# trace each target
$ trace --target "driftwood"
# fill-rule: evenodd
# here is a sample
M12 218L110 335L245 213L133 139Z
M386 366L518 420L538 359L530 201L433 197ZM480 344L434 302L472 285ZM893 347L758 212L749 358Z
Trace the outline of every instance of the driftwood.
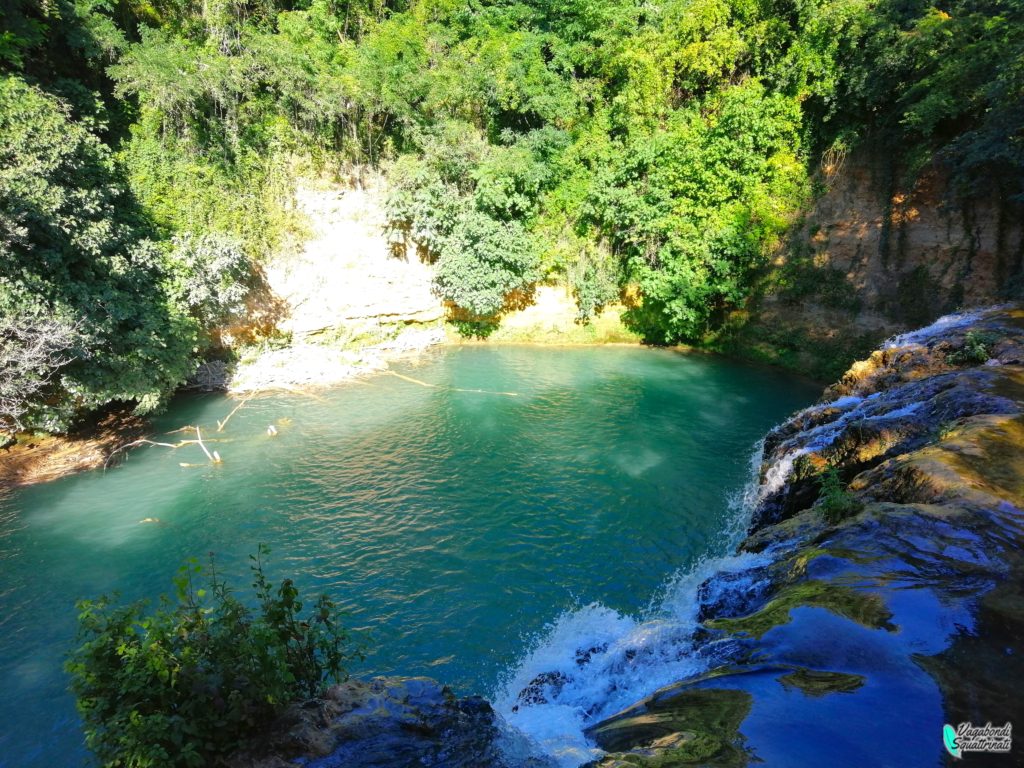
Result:
M254 396L250 394L250 395L244 398L227 416L223 421L217 421L217 433L222 432L224 428L233 415L239 410Z
M199 445L211 463L220 464L222 460L218 452L208 450L203 440L198 426L188 426L166 433L171 434L195 430L198 439L186 439L173 443L142 439L136 440L122 445L111 451L103 465L104 471L108 468L116 456L132 448L147 445L176 449L189 445ZM202 466L191 464L181 463L180 466Z
M119 446L109 454L103 466L104 470L108 468L116 456L120 455L132 448L147 445L176 449L189 445L198 445L210 463L217 464L224 463L218 451L208 449L199 426L187 425L165 433L169 435L195 431L195 439L182 439L175 443L155 441L143 438ZM519 396L517 392L497 391L478 389L470 389L434 384L388 370L382 372L419 386L448 391L515 397ZM256 392L247 396L232 409L224 419L217 421L217 433L222 432L232 417L254 397ZM284 388L322 401L322 398L303 390L289 386ZM271 425L267 429L267 434L272 437L277 435L277 428ZM205 465L185 462L180 462L179 466L187 468Z
M482 390L484 389L467 389L434 384L426 382L389 370L384 372L403 380L412 383L425 387L450 391L497 395L501 396L518 397L518 393L513 392Z
M154 441L146 439L140 439L120 446L113 450L108 456L103 467L106 470L115 456L131 448L143 445L150 445L175 449L185 444L195 442L193 441L183 441L176 444Z
M203 442L201 432L198 424L195 428L197 437L197 441L200 447L212 463L218 464L221 463L221 457L217 451L213 451L212 453L208 450Z

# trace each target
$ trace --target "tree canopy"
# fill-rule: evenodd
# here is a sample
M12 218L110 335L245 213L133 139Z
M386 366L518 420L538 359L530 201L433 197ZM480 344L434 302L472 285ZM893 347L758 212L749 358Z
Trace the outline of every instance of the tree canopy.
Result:
M378 165L390 174L390 226L437 263L437 293L472 316L487 317L537 280L565 281L576 295L582 321L625 291L637 297L626 319L651 342L701 341L750 296L754 278L812 192L811 172L822 155L878 144L911 176L933 161L947 167L956 193L1024 201L1024 5L1013 0L669 0L655 5L632 0L138 0L13 0L0 13L0 308L11 316L38 317L40 311L79 320L73 354L45 379L52 396L37 403L35 422L57 429L78 409L123 399L149 408L181 382L206 348L210 328L241 303L247 276L289 227L284 204L296 158L325 169L347 163Z

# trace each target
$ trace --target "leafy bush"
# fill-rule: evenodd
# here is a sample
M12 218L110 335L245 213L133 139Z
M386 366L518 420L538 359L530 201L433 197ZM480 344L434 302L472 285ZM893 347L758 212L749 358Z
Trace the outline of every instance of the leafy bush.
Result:
M25 421L36 405L36 401L49 389L57 372L73 359L74 349L80 341L79 331L75 322L66 318L55 317L41 308L22 306L9 311L0 311L0 430L12 433L25 429Z
M990 348L999 341L996 335L982 331L968 331L961 347L947 356L946 360L949 365L961 365L984 364L990 357Z
M819 476L820 490L819 502L821 511L827 522L834 525L858 513L863 508L863 504L850 493L842 479L838 468L830 466Z
M255 268L237 239L228 235L212 233L200 235L185 235L174 238L171 258L177 291L181 300L206 328L225 322L244 311L250 283Z
M541 277L539 253L525 222L531 214L546 178L543 167L536 162L531 145L542 153L550 141L537 141L517 147L487 147L473 126L457 122L446 122L422 139L424 158L403 157L392 169L393 190L386 207L391 227L409 237L436 261L434 284L437 295L480 319L501 311L510 293L524 289Z
M795 104L753 79L673 111L665 127L640 138L606 172L605 184L595 185L593 199L594 221L624 257L626 274L641 288L644 303L628 315L634 327L654 342L698 340L720 320L728 309L742 304L751 291L753 271L766 263L768 254L790 222L786 215L801 202L806 190L806 171L799 159L799 110Z
M510 292L523 289L539 278L538 266L539 259L533 247L529 233L519 223L497 221L478 211L469 211L459 218L453 231L445 240L438 256L434 279L436 290L441 297L478 316L485 317L501 311Z
M602 252L599 248L589 252L585 250L570 264L567 275L577 306L577 322L587 323L607 305L619 297L620 291L618 266L609 254Z
M289 578L275 586L264 574L262 559L270 550L261 545L251 564L257 608L255 613L239 600L217 572L212 557L206 570L191 560L175 578L175 600L162 596L157 610L147 613L145 601L118 607L110 597L79 602L79 647L72 653L66 666L85 729L86 743L103 765L129 768L214 765L236 750L294 700L315 695L326 681L342 680L348 661L361 657L342 626L339 609L325 594L319 597L305 619L298 591ZM205 576L206 587L195 586Z

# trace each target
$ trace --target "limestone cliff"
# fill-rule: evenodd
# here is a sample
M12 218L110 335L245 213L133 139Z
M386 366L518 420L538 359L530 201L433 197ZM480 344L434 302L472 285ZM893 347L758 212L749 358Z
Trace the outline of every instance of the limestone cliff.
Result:
M443 342L445 307L432 291L432 268L414 255L392 249L388 236L384 208L386 194L381 177L367 174L362 183L341 188L338 184L305 179L295 190L295 206L308 231L295 249L282 248L265 267L266 296L274 308L272 343L248 348L234 367L218 363L200 368L196 384L207 389L226 388L235 393L328 386L385 368L390 358L416 352ZM225 331L244 340L246 328Z
M392 324L429 323L444 317L444 307L432 291L432 270L412 254L396 253L389 244L383 207L385 191L378 177L361 186L346 190L332 184L307 183L296 190L296 206L308 222L310 236L295 253L278 253L267 268L267 280L272 291L286 303L287 309L278 327L297 341L319 334L359 333L373 327Z
M841 374L848 364L893 334L926 324L945 313L1020 297L1024 266L1023 205L1000 196L999 192L960 194L939 165L930 166L910 183L900 179L895 158L862 154L824 165L818 177L819 195L779 252L749 311L734 314L725 347L745 355L783 364L829 380Z

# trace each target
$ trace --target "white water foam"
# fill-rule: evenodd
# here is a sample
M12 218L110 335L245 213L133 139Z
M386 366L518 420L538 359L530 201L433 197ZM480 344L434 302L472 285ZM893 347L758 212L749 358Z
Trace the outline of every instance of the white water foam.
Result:
M991 309L1002 309L1010 305L1002 305L998 307L984 309L963 311L942 316L930 325L924 328L894 336L885 342L882 348L887 350L912 345L921 345L940 334L966 326L978 320L983 314Z
M701 602L700 586L717 573L741 574L734 578L712 583L704 601L715 601L716 586L742 591L756 588L757 573L743 574L773 561L771 552L712 555L702 559L687 571L674 574L639 616L625 616L597 603L564 613L536 638L526 656L509 672L492 699L496 710L503 719L520 756L526 747L551 759L560 768L573 768L600 757L603 752L586 738L585 730L664 686L707 670L715 661L714 650L693 643ZM800 456L828 448L852 421L894 419L910 415L922 405L916 402L894 408L876 393L868 397L846 396L802 410L794 419L825 420L795 434L774 451L776 456L759 483L760 468L765 456L763 440L751 456L750 481L730 502L731 518L712 552L733 553L749 526L751 515L759 503L783 486ZM935 333L965 321L959 315L945 321Z
M849 423L859 421L879 421L899 418L911 415L921 407L922 403L912 403L905 406L885 411L885 402L877 392L867 397L845 396L832 401L811 406L798 413L793 419L807 418L826 409L834 409L840 412L833 417L816 426L802 430L782 446L784 450L769 466L753 500L755 504L783 487L790 475L797 460L802 456L828 448L843 432Z
M515 735L520 755L524 740L537 752L550 757L559 768L574 768L601 756L602 752L584 736L584 730L663 687L706 670L714 661L714 653L704 653L691 639L698 624L701 584L718 572L741 573L772 562L770 553L742 554L704 558L687 571L673 575L640 617L625 616L597 603L565 613L536 638L530 651L508 674L493 699L495 708ZM850 395L806 408L794 417L818 424L799 431L779 446L761 482L757 482L763 457L763 441L751 458L751 480L732 502L733 513L717 552L732 552L742 538L757 504L784 486L800 456L827 449L852 421L897 419L913 414L922 404L891 405L877 392L865 397ZM984 310L948 314L926 328L893 337L883 345L885 349L924 344L941 334L975 323ZM755 575L729 579L727 589L755 588ZM703 599L715 600L713 593Z
M626 616L597 603L566 612L537 637L528 653L507 675L492 698L494 707L514 735L509 741L521 757L523 735L537 753L547 756L560 768L575 768L604 754L583 735L586 728L632 704L660 688L706 670L711 662L706 655L698 653L691 637L698 624L699 585L718 572L742 572L771 562L769 555L745 553L704 558L687 571L673 575L640 616ZM760 442L751 459L751 482L729 503L733 513L717 549L722 552L733 552L747 529L753 507L760 495L757 479L764 446ZM533 692L524 699L522 691Z

